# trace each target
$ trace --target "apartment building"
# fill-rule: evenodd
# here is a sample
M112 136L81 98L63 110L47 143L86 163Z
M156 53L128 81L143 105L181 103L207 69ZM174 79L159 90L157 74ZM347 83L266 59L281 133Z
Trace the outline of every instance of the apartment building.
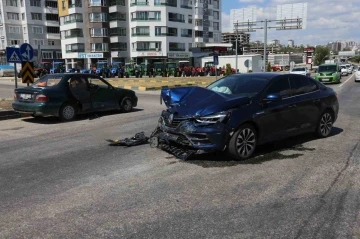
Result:
M106 61L110 64L117 61L128 62L132 60L138 63L158 61L169 61L188 60L191 56L191 49L207 42L221 42L221 17L220 0L91 0L58 0L60 21L62 51L68 67L83 67L88 68L99 60Z
M35 51L34 54L35 61L51 61L62 58L58 9L58 4L57 0L0 0L0 50L6 49L9 46L19 46L24 43L28 43L32 45Z

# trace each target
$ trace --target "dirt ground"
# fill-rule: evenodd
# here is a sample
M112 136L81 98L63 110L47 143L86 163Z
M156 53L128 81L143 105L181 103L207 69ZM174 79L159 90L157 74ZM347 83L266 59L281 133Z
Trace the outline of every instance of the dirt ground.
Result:
M12 107L12 100L0 100L0 111L5 110L10 110L14 109Z

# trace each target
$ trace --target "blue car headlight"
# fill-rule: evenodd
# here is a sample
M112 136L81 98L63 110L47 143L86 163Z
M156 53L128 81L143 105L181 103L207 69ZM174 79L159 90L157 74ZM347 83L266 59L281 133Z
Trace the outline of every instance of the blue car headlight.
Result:
M197 123L213 124L218 122L222 122L225 123L230 117L231 113L228 111L222 111L224 112L220 112L213 114L201 117L195 119Z

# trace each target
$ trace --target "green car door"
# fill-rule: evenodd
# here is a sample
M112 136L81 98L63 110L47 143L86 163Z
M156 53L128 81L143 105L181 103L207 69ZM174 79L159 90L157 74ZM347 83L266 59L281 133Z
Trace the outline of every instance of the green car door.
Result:
M95 76L94 77L90 77L88 78L89 88L90 86L91 99L93 110L98 111L108 110L115 109L119 108L119 103L117 102L116 93L113 87L106 82L102 79Z

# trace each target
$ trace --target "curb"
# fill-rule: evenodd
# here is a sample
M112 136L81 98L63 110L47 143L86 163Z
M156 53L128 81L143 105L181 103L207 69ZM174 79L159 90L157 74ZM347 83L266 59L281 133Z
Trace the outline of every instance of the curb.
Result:
M31 116L30 114L20 113L10 110L11 111L0 111L0 121L4 120L13 119L29 117Z

